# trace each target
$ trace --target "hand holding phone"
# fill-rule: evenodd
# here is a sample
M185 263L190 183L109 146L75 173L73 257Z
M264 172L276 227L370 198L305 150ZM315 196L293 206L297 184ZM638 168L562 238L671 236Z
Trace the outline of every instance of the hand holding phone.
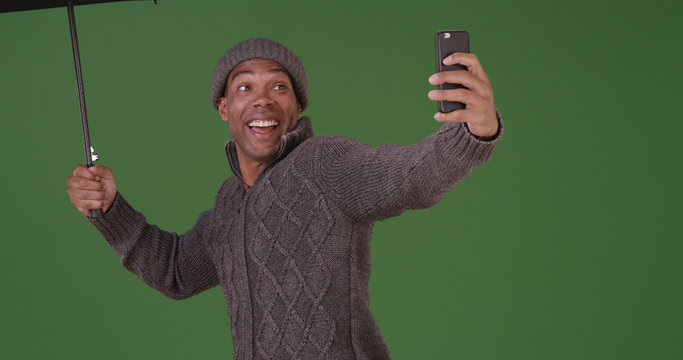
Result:
M467 70L466 66L460 64L450 65L443 65L444 58L456 52L462 52L469 53L469 37L467 32L463 30L457 30L455 31L440 31L435 34L436 62L436 68L437 72L457 70ZM438 101L438 110L443 113L447 113L459 109L465 109L465 104L461 102L445 101ZM460 84L445 83L438 85L437 89L442 90L465 88Z
M438 86L437 90L430 91L428 95L431 100L438 101L439 112L433 117L439 122L466 122L469 132L481 139L491 139L498 133L499 125L496 108L493 99L493 94L490 82L477 57L469 52L469 38L466 31L441 31L436 34L436 57L437 73L429 77L430 84Z

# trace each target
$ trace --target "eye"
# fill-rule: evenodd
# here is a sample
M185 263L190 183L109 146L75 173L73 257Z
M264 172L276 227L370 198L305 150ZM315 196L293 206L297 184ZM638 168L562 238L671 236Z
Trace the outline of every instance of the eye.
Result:
M245 84L241 85L236 89L239 91L245 91L249 90L249 86Z
M273 89L276 90L286 90L287 88L287 86L283 84L277 84L273 86Z

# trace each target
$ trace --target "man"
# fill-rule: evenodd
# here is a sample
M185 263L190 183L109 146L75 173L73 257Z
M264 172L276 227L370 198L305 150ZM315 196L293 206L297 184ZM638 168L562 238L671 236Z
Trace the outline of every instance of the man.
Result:
M298 57L283 45L266 39L249 39L228 50L214 68L211 99L234 139L226 144L226 154L234 176L226 180L218 191L214 208L201 214L194 227L182 235L165 232L150 224L118 193L111 169L78 165L67 181L71 202L87 216L89 209L103 208L104 218L90 219L121 257L123 265L151 286L173 299L183 299L220 284L228 305L235 358L342 359L387 359L390 355L369 310L368 282L370 273L369 242L374 222L402 213L405 209L426 208L438 202L453 185L489 158L501 134L501 124L493 102L490 83L475 56L468 54L453 54L443 62L465 64L469 70L434 74L429 80L432 85L448 82L464 84L468 89L430 91L429 99L465 102L466 109L434 116L445 123L438 132L411 146L382 145L374 148L346 137L313 137L309 118L299 116L308 104L306 73Z

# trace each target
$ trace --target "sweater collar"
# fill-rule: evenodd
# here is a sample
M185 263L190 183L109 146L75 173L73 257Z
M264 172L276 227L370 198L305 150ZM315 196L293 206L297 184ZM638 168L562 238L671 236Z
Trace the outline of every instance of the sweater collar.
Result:
M262 173L285 157L295 148L301 143L314 135L313 134L310 118L306 116L299 119L294 130L291 131L282 136L281 139L279 150L275 158L268 163L263 170ZM234 140L231 140L225 143L225 148L230 168L234 174L244 182L239 165L236 147Z

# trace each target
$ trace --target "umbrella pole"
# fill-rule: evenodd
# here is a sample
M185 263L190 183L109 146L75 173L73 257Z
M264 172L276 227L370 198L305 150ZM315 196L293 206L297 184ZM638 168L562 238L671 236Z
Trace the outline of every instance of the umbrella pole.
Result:
M82 76L78 43L76 32L73 4L72 0L68 0L67 5L73 53L76 73L78 93L81 119L83 140L85 149L86 165L88 167L93 167L87 117ZM92 209L90 212L90 218L99 218L103 216L102 209Z

